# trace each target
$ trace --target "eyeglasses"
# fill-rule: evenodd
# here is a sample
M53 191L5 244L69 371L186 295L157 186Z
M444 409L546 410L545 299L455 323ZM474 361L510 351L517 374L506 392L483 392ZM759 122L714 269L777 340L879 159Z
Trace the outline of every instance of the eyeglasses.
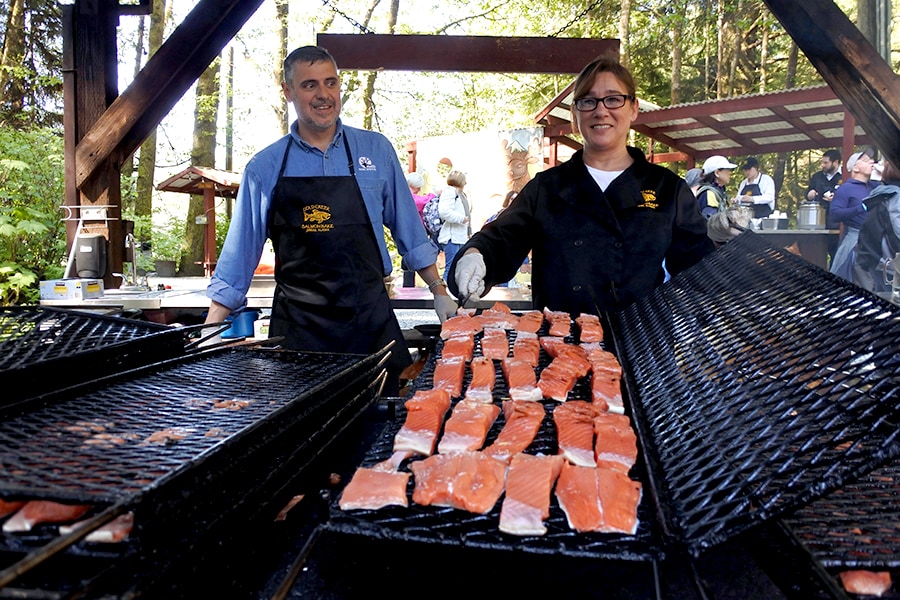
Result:
M595 110L600 102L606 109L617 109L623 107L628 99L634 101L635 97L633 95L621 94L616 94L600 98L588 97L580 98L574 101L574 105L577 110L584 112Z

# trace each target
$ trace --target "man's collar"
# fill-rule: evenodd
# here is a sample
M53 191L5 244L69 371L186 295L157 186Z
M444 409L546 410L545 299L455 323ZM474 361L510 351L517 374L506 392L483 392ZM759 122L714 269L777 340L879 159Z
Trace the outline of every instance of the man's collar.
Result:
M298 122L296 119L290 126L290 134L295 140L299 142L302 147L306 149L311 149L316 147L307 142L299 135ZM341 119L337 119L336 126L334 135L328 147L332 147L342 140L343 132L343 127Z

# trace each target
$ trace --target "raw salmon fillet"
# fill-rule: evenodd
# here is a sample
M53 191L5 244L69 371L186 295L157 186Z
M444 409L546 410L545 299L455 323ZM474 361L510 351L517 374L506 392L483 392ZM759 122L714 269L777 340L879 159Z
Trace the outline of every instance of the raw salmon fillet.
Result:
M130 534L133 528L134 522L134 512L127 512L117 517L111 521L99 527L84 537L84 541L90 543L117 543L127 538ZM60 526L59 530L61 535L66 535L83 526L86 521L81 521L68 525Z
M574 319L579 331L579 341L583 343L588 342L602 342L604 337L604 333L598 316L586 313L582 313Z
M513 400L539 401L543 398L543 393L537 385L537 380L533 366L529 362L516 358L506 358L501 364L502 371L506 380L509 394Z
M544 310L544 316L549 325L548 330L548 335L552 336L565 337L571 335L571 317L567 312L559 311L552 311L546 308Z
M544 398L548 398L562 402L566 401L568 394L574 387L578 379L578 372L569 361L562 357L559 357L552 360L550 364L542 370L538 383L540 389Z
M540 346L551 358L555 358L558 354L558 349L566 344L564 337L547 335L549 336L542 336L538 337Z
M406 401L404 405L408 412L404 423L395 436L393 447L395 455L399 452L410 452L422 455L428 455L432 453L445 416L450 407L451 401L447 391L440 389L417 391L411 399Z
M516 332L525 332L537 334L543 323L543 315L541 311L535 310L530 310L524 312L519 318L516 328Z
M638 527L637 511L641 496L641 484L628 478L627 474L616 468L594 468L577 466L565 463L556 484L556 495L560 506L566 515L570 528L580 532L616 532L634 534Z
M545 410L542 404L533 401L513 400L507 400L502 403L502 408L505 422L500 432L494 442L484 450L485 453L506 462L514 455L525 451L533 441L539 430L545 416Z
M483 328L494 327L505 329L515 329L518 323L519 317L513 314L507 305L497 302L490 308L485 310L474 318L479 321Z
M7 532L23 532L30 531L34 525L42 523L62 523L76 520L91 509L91 505L69 505L51 501L35 500L28 502L3 524L2 531Z
M519 332L513 344L513 357L525 361L533 367L537 367L540 359L540 343L536 334L524 332Z
M474 357L470 363L471 379L465 394L465 399L476 402L487 403L493 403L493 392L496 375L494 363L491 359L483 357Z
M472 451L481 449L490 429L500 412L500 407L491 403L474 402L469 400L461 400L454 408L444 427L444 432L438 445L438 452L442 454L454 452Z
M508 335L504 329L500 328L491 327L484 329L481 341L481 353L483 357L495 360L502 360L508 356L510 349Z
M506 464L481 452L459 452L448 454L437 454L411 464L415 484L412 498L415 503L425 505L447 506L479 514L485 514L493 508L503 491L505 484Z
M499 520L499 530L514 535L542 535L546 533L544 522L548 517L552 490L564 461L561 456L535 456L519 453L512 457L506 476L506 489Z
M473 357L475 343L473 334L458 334L444 340L441 352L441 357L445 359L456 357L460 357L467 361Z
M886 571L882 572L876 572L865 570L849 570L839 573L841 581L846 591L855 594L876 596L880 596L890 589L892 584L890 572Z
M595 447L595 460L600 461L612 461L620 463L629 469L634 465L637 459L637 449L636 436L628 416L605 412L600 412L594 418L594 431L596 436Z
M615 355L605 350L597 343L586 343L581 345L591 365L592 376L591 380L592 402L602 410L624 415L624 407L621 390L621 384L622 368Z
M433 377L433 387L436 389L442 389L448 392L451 397L457 397L461 395L466 363L465 359L457 356L437 359Z
M474 317L467 314L459 314L446 320L442 323L440 335L441 339L447 339L455 335L461 335L476 334L481 332L482 326Z
M394 471L388 471L359 467L340 496L339 507L343 510L365 509L376 510L390 505L408 506L407 491L407 486L410 476L408 472Z
M556 483L555 494L560 507L565 514L570 528L580 532L599 531L603 523L603 516L598 498L596 469L592 467L578 466L567 462L562 465L560 473Z
M594 418L598 413L597 409L590 403L585 401L573 400L554 407L553 418L557 431L558 451L570 462L579 466L596 467L596 462L594 455Z
M7 501L0 499L0 518L4 517L13 513L17 511L25 505L26 501Z

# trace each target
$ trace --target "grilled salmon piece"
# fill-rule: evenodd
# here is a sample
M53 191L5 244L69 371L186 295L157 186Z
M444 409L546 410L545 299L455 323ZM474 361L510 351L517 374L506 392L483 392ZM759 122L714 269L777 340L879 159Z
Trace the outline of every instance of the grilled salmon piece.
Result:
M551 311L545 307L543 314L549 325L548 330L548 336L568 337L571 333L571 317L567 312L559 311Z
M496 375L495 365L491 359L483 357L474 357L470 363L471 379L465 394L465 399L476 402L489 403L493 402L493 392Z
M432 453L445 416L451 405L450 395L445 390L439 389L417 391L411 399L406 401L404 405L408 412L404 423L395 436L393 448L395 454L405 452L423 455L428 455Z
M412 498L415 503L425 505L447 506L479 514L485 514L493 508L503 491L505 484L506 464L481 452L457 452L448 454L437 454L411 464L415 484Z
M504 329L493 327L484 329L481 341L481 353L483 357L495 360L502 360L508 356L510 349L508 335Z
M436 360L433 378L433 388L446 390L450 396L454 398L461 396L466 363L464 358L457 356L455 357L441 358Z
M502 405L505 422L500 432L494 442L484 450L485 453L501 460L508 462L512 456L525 451L533 441L538 432L546 414L543 405L537 402L518 400L505 400Z
M0 518L1 518L14 513L24 506L27 503L24 501L7 501L0 499Z
M377 510L386 506L396 505L404 507L408 506L407 487L410 476L407 472L382 470L359 467L340 496L339 507L343 510L365 509Z
M850 593L863 595L880 596L889 590L892 584L890 571L876 572L865 570L849 570L839 573L841 581L846 591Z
M499 520L499 530L514 535L542 535L547 532L543 521L548 518L552 490L564 461L561 456L534 456L520 453L513 456L506 474L506 489Z
M36 525L42 523L63 523L77 520L91 509L91 505L69 505L51 501L35 500L28 502L3 524L2 531L7 532L24 532L29 531Z
M507 307L503 305L506 310L498 310L495 308L485 309L481 314L474 317L480 324L484 328L501 328L507 330L511 330L515 329L519 321L519 317L511 313Z
M500 407L492 403L475 402L468 400L463 400L457 403L445 425L444 432L438 445L438 452L443 454L447 453L478 450L482 447L490 429L500 412Z
M556 400L561 402L565 402L569 393L574 387L579 377L579 371L577 365L561 356L552 360L550 364L542 370L537 386L541 389L543 397Z
M557 439L559 454L563 455L569 462L580 466L593 467L597 465L594 455L594 418L599 412L592 404L585 401L573 400L554 407L553 418L557 431Z
M128 537L133 529L134 521L134 512L127 512L117 517L111 521L97 528L86 536L83 541L90 543L117 543L122 541ZM68 525L60 526L59 530L61 535L66 535L71 532L82 526L87 521L81 521Z
M638 524L637 511L641 496L641 483L632 480L617 466L610 468L582 467L565 463L562 468L556 486L557 499L566 516L570 527L579 532L615 532L635 534Z
M540 401L543 397L541 389L537 387L537 379L533 366L527 361L515 358L507 358L501 364L502 371L506 380L509 394L513 400Z
M600 531L619 532L633 535L637 531L638 523L637 511L641 499L642 491L641 483L630 479L627 474L620 469L616 468L596 468L599 501L603 517L603 521Z

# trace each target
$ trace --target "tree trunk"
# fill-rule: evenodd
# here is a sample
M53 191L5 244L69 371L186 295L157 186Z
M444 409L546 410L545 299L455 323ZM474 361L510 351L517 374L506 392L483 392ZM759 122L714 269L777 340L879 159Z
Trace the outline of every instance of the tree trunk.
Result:
M683 29L685 18L683 17L684 11L682 9L677 11L677 14L671 16L672 48L671 83L670 101L673 105L681 102L681 74L683 62L682 37Z
M217 57L198 79L196 89L196 101L194 115L194 127L191 166L215 168L215 159L217 118L219 99L219 71L221 60ZM186 250L179 263L179 273L188 276L204 276L204 255L205 227L197 224L197 217L205 216L203 195L191 195L185 229Z
M135 216L144 217L149 221L152 217L152 210L155 172L156 144L157 139L156 130L153 130L142 144L140 148L138 163L138 173L136 185ZM154 0L150 23L148 43L148 58L154 54L162 45L167 17L166 0ZM138 246L142 247L151 241L151 231L146 228L139 231Z
M717 58L715 71L716 75L716 98L720 99L724 97L725 87L724 69L725 65L724 49L725 45L724 33L725 25L725 15L724 0L717 0Z
M0 97L3 101L5 112L11 115L16 114L23 107L25 90L21 83L13 73L13 69L22 67L25 55L25 11L24 0L11 0L10 3L0 64Z
M275 63L273 72L276 88L280 90L284 77L283 61L288 53L288 30L289 4L288 0L275 0L277 27L276 39L278 48L275 54ZM287 99L281 94L279 103L274 106L276 120L280 125L281 135L287 135L289 128Z
M629 43L630 33L631 0L621 0L621 5L619 25L618 30L620 42L620 61L623 66L630 67L630 61Z

